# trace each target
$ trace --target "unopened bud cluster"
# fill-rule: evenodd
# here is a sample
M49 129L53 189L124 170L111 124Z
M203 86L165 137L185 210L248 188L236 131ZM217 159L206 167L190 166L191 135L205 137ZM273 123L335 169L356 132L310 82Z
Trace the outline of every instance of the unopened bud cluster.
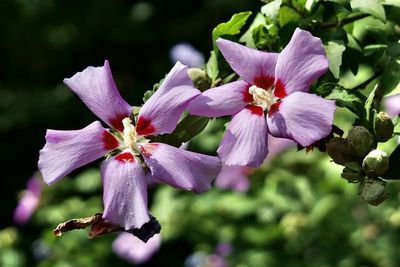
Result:
M335 137L329 140L327 144L327 153L335 163L345 166L342 172L341 177L352 183L361 183L361 193L362 199L372 205L378 205L386 199L388 194L386 190L385 182L378 177L385 173L389 167L389 156L383 151L376 149L377 143L390 139L393 133L393 123L386 113L381 112L376 117L374 124L374 135L364 127L360 126L353 127L348 133L347 138Z

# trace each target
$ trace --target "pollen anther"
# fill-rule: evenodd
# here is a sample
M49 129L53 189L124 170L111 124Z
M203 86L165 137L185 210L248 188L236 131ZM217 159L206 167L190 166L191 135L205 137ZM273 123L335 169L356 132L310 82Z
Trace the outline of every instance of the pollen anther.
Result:
M253 104L259 106L261 106L264 110L268 110L271 106L272 105L274 100L274 96L272 90L266 90L262 88L260 88L254 85L253 84L250 88L249 86L249 95L250 93L253 97Z

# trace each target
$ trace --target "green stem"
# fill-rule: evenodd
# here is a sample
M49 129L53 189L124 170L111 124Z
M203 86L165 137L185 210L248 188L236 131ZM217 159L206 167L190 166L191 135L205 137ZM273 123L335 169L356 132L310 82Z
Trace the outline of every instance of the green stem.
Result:
M324 23L317 25L317 27L322 28L328 28L342 26L356 21L364 18L370 15L367 14L361 14L354 16L345 18L341 20L339 20L335 22L328 23Z

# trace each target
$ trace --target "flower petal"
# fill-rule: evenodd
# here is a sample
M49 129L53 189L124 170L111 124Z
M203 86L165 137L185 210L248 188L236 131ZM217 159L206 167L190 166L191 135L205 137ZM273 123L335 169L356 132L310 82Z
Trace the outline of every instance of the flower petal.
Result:
M200 94L200 91L194 87L192 82L187 73L187 68L178 61L162 83L160 87L143 106L140 111L136 128L138 134L143 135L155 135L165 133L171 133L175 128L181 115L187 106L190 100Z
M156 234L145 243L141 240L135 236L129 233L122 233L115 239L112 245L113 251L120 257L132 263L137 264L145 263L151 258L154 253L158 251L161 245L161 238L160 234Z
M268 148L269 152L264 162L266 162L270 160L275 156L282 152L286 149L292 146L295 146L296 144L295 142L289 139L282 138L278 138L271 135L269 135L268 138Z
M328 67L328 62L323 45L320 39L311 35L309 32L297 28L288 44L279 55L276 66L275 79L275 96L282 98L290 94L295 91L301 91L308 92L311 83L327 71Z
M400 114L400 94L395 95L384 98L384 104L385 108L390 116L392 117Z
M103 218L108 220L113 223L118 224L125 228L127 230L134 228L140 228L142 225L150 220L147 207L147 186L146 177L143 168L130 152L125 151L105 161L101 167L101 173L103 181L103 189L104 187L103 197L104 207Z
M256 50L234 42L219 38L216 42L218 47L226 60L235 72L246 81L252 84L254 84L265 89L269 89L273 82L278 54L276 53L270 53Z
M331 100L326 100L316 95L302 92L294 92L279 103L281 103L278 110L271 114L268 114L267 119L269 132L274 136L288 138L294 140L304 147L310 145L319 140L327 136L331 131L335 109L335 101Z
M219 158L192 152L176 148L172 146L160 143L153 143L149 144L141 144L140 148L146 164L150 169L155 179L177 188L188 190L192 190L199 193L210 189L212 180L217 176L221 168L221 166Z
M120 131L123 131L122 119L129 116L132 109L130 105L123 100L114 82L108 61L106 60L103 67L88 67L84 70L67 79L64 79L64 83L75 92L91 111L110 126Z
M249 106L244 109L235 115L233 117L231 121L220 145L217 152L225 165L234 165L256 167L261 165L268 153L267 142L267 126L262 108L257 106Z
M74 170L103 156L109 151L119 146L118 141L105 129L101 126L100 122L96 121L86 127L80 130L61 131L55 130L47 130L46 137L46 143L40 153L38 166L43 176L44 180L47 184L53 184Z
M247 176L251 172L252 168L245 166L223 165L221 171L217 177L215 181L215 185L220 188L225 189L229 188L234 190L238 192L245 192L249 189L250 185L249 180Z
M194 115L210 117L216 117L236 114L238 112L244 108L253 98L249 99L248 88L252 85L244 81L236 81L221 86L209 89L204 92L200 95L193 99L189 104L187 108L190 114Z

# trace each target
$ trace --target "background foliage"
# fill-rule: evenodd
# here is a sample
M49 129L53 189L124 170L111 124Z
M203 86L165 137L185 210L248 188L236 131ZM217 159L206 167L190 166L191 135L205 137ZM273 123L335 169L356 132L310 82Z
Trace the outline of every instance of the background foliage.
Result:
M0 266L124 266L129 264L116 256L110 248L114 235L89 240L83 231L70 232L57 239L50 232L57 223L71 218L88 216L101 210L101 188L97 162L87 168L77 171L54 186L44 190L39 208L29 223L23 227L13 226L12 213L18 201L17 192L24 189L27 179L35 172L38 152L43 147L45 129L79 129L92 121L94 117L73 93L61 84L63 78L69 77L89 65L101 65L104 59L110 60L115 80L124 98L133 105L141 104L144 92L152 88L170 69L169 50L176 43L187 40L207 56L214 49L206 67L211 83L215 85L234 78L213 42L220 36L263 50L279 51L286 45L296 26L308 30L323 40L330 62L330 71L311 89L318 94L337 101L338 109L334 123L346 132L356 119L370 128L365 103L374 85L379 81L381 96L400 93L399 40L400 9L397 0L335 1L276 0L266 4L256 1L196 1L196 7L189 1L68 1L2 0L0 4L0 139L3 184L2 189L3 202L0 226ZM200 196L158 184L150 190L150 209L162 225L162 247L146 266L183 266L194 253L200 260L213 253L220 242L232 244L233 252L225 258L233 266L398 266L400 241L399 183L389 182L390 198L379 207L371 207L360 199L358 186L339 178L342 168L317 151L309 153L292 148L266 163L250 177L252 186L246 194L215 188ZM214 153L222 132L223 119L210 123L204 132L190 143L190 150ZM379 147L390 154L397 143L393 138ZM381 110L382 106L374 104L374 108Z

